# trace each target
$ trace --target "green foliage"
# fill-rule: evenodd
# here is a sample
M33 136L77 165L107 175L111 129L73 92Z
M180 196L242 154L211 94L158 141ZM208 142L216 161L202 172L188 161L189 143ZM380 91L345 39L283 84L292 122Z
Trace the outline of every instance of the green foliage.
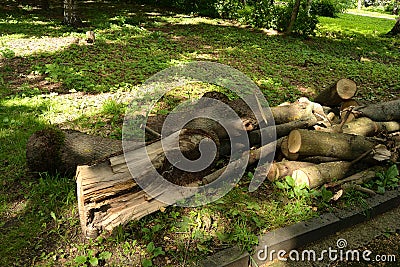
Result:
M149 258L146 258L142 259L142 266L144 267L148 267L153 266L153 259L161 255L165 255L165 253L161 247L156 247L153 242L151 242L147 245L146 250L149 256Z
M299 10L298 15L293 28L292 33L297 34L303 36L314 36L316 27L318 23L318 20L315 14L310 13L306 10L304 5L301 5ZM275 28L279 31L283 32L286 31L288 25L291 18L293 8L294 4L294 1L290 1L287 6L276 6L275 9L276 19L276 24Z
M315 14L316 15L328 17L337 17L338 14L343 12L348 8L352 7L354 5L353 1L347 0L338 0L340 1L332 0L316 0L312 2L311 13Z
M87 255L80 255L76 257L75 258L74 262L78 265L76 266L98 266L100 262L108 260L111 258L112 254L111 252L105 251L102 252L97 254L92 250L87 251Z
M286 176L284 181L276 181L275 184L277 188L284 191L286 196L290 199L293 198L308 198L312 195L313 191L314 190L309 190L305 184L300 185L296 185L294 179L290 176Z
M370 182L366 185L370 188L371 188L375 189L379 194L383 194L388 189L394 189L398 187L399 187L400 183L399 171L396 165L392 165L392 166L388 168L385 172L378 172L376 175L378 179Z

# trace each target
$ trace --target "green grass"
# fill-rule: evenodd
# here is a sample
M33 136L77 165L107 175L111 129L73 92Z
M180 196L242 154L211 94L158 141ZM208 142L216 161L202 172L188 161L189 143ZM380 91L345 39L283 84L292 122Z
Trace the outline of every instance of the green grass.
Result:
M203 207L190 209L171 207L120 228L110 238L87 241L82 240L76 206L75 182L71 179L44 175L39 179L30 176L26 170L25 149L28 138L34 132L51 124L115 138L121 138L121 126L129 92L134 92L147 78L161 70L179 63L197 60L207 60L229 65L243 72L259 85L271 105L293 100L301 96L313 97L316 93L340 78L351 78L358 84L358 98L367 101L384 100L399 96L400 84L400 39L383 37L395 23L390 20L344 14L335 19L321 18L316 37L303 39L267 34L260 30L246 28L227 21L197 17L193 18L159 10L154 11L151 7L124 6L87 3L82 8L82 14L96 33L97 41L93 46L77 42L75 38L84 38L84 31L76 31L60 24L59 8L45 12L35 9L8 6L0 11L0 142L0 241L0 266L52 266L56 265L77 266L96 260L114 266L148 264L150 260L156 266L189 266L206 255L233 244L238 244L248 250L254 245L258 234L317 215L316 210L326 210L330 205L319 205L320 198L309 194L288 198L286 192L267 182L255 193L246 192L250 177L245 177L239 185L221 200ZM162 113L169 110L181 100L199 97L205 88L195 85L185 91L171 92L155 112ZM113 257L103 260L111 252ZM54 39L40 39L44 36Z

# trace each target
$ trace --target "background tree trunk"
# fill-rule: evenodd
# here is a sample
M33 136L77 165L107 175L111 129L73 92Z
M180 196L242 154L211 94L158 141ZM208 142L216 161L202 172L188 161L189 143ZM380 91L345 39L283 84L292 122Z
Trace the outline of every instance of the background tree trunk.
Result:
M294 5L290 20L287 28L285 34L290 34L292 31L299 12L300 4L301 0L296 0Z
M63 23L67 25L75 27L79 27L82 26L82 22L77 13L77 4L78 0L64 0L64 14Z
M306 10L308 14L309 15L310 15L310 11L312 6L312 0L307 0Z
M358 0L357 9L360 10L361 10L362 4L362 0Z
M398 18L396 22L396 23L391 30L391 31L388 32L387 35L396 35L400 34L400 18Z

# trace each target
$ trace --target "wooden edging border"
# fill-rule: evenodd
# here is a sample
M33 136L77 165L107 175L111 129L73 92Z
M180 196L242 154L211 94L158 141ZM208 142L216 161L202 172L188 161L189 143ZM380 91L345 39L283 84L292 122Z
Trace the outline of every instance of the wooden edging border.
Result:
M206 267L244 267L261 265L276 258L276 252L272 258L258 257L257 253L264 250L267 247L269 251L275 250L276 251L282 250L289 251L303 246L339 231L370 219L378 215L400 206L400 188L386 192L382 195L376 195L365 200L367 208L361 208L354 210L347 209L336 212L325 213L318 217L305 221L271 231L259 237L259 245L254 248L255 253L252 255L242 251L237 247L228 248L208 257L199 264L199 266Z

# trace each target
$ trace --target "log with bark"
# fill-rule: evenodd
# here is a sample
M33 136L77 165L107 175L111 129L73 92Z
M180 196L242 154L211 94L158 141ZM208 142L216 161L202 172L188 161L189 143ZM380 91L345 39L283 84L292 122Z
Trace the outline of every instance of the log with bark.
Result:
M288 137L288 153L297 154L304 157L309 156L321 156L338 158L344 160L352 160L358 157L364 153L373 149L375 145L374 142L368 140L362 136L353 135L341 133L330 133L298 129L291 132Z
M398 100L395 100L373 104L356 107L355 107L353 111L355 112L356 116L364 116L378 122L389 121L400 121L400 99L396 99Z
M309 166L297 169L293 171L292 176L295 181L295 184L301 186L299 185L305 184L309 188L315 188L327 183L344 178L350 167L351 167L352 163L345 161L334 162L322 163L317 165Z
M336 106L343 102L345 100L351 99L356 93L357 89L356 83L353 81L349 79L340 79L339 81L325 89L314 99L315 101L316 102L326 106Z
M31 135L27 143L26 154L27 165L29 170L33 173L48 172L52 174L58 173L69 176L75 175L77 165L87 164L94 162L100 159L106 158L116 153L122 153L122 147L121 141L102 137L89 135L75 131L63 131L57 128L47 128L42 130L38 131Z

